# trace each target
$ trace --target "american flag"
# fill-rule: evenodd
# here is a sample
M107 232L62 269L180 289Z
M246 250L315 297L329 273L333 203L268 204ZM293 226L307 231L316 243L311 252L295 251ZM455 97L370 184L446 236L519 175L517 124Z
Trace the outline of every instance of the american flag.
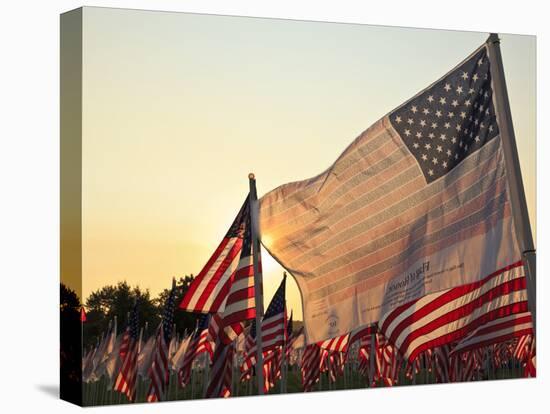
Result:
M194 312L223 313L224 325L233 327L239 335L242 330L240 326L235 324L255 317L254 292L253 249L251 233L252 229L249 202L248 196L236 218L221 243L203 269L192 283L181 303L180 308ZM227 332L231 336L233 332Z
M357 369L359 374L368 378L370 377L370 346L363 343L363 339L361 345L358 350L358 357L359 363ZM369 342L370 344L370 339Z
M533 338L529 345L529 349L526 360L523 365L524 367L524 377L536 377L536 346L535 339Z
M358 329L351 333L350 345L356 341L359 341L358 354L359 364L358 369L360 374L370 378L371 374L370 370L371 346L373 340L373 336L375 337L374 342L376 342L377 325L372 325L367 327Z
M459 353L481 347L497 344L506 345L506 341L515 338L533 334L532 320L530 312L524 312L509 315L504 317L495 319L481 326L475 330L468 336L459 342L452 350L453 353Z
M286 184L266 194L260 201L260 225L266 249L295 277L304 297L304 318L309 340L317 342L335 336L331 323L337 322L337 332L348 332L360 325L376 322L381 316L408 300L413 300L423 295L477 281L498 269L519 260L521 256L512 219L505 161L493 102L494 92L487 46L483 45L450 72L384 117L360 135L325 172L307 180ZM437 277L423 279L422 274L435 272ZM326 314L334 316L327 322Z
M324 349L321 351L323 352L321 366L323 367L321 371L328 371L328 377L330 382L336 383L337 377L344 375L344 363L345 365L344 354L341 352L335 352Z
M375 386L377 381L381 378L381 370L382 366L381 355L382 355L380 351L384 345L384 341L382 336L373 332L369 335L363 335L360 340L359 355L360 364L359 366L359 370L363 375L367 376L372 386Z
M286 291L286 273L283 278L270 303L266 311L262 320L262 351L264 358L268 358L270 352L281 347L285 344L287 339L286 312L286 303L285 299ZM257 346L256 345L256 325L254 320L245 342L245 357L241 369L242 374L241 379L249 379L252 367L256 365ZM264 367L267 362L264 359ZM277 366L272 363L268 365Z
M136 383L138 368L139 338L139 327L137 302L131 311L127 329L123 338L119 352L122 362L122 364L114 385L114 390L125 394L129 401L134 401L136 394Z
M370 335L377 331L376 325L371 325L359 328L358 328L349 333L322 341L319 341L318 344L322 349L325 349L331 352L336 352L347 353L348 349L355 341L359 340L366 335Z
M82 373L83 381L88 382L90 381L93 373L94 367L93 361L94 361L100 345L100 340L98 336L95 346L90 350L89 354L83 363Z
M271 350L284 344L286 340L286 302L285 297L286 293L286 272L266 311L262 320L262 350L265 351Z
M519 361L523 361L527 356L529 350L529 346L532 340L532 335L529 334L521 336L518 340L517 343L513 351L513 357Z
M401 366L401 357L396 348L385 340L382 335L378 335L378 346L376 350L377 368L377 373L379 377L383 381L386 386L392 386L396 384L398 379L399 370Z
M521 261L498 271L479 281L428 295L400 306L391 312L383 316L379 322L381 332L394 344L398 346L404 356L411 361L419 354L427 349L462 340L478 328L492 321L512 315L527 312L527 297L526 282Z
M348 343L348 347L352 345L355 342L365 337L369 337L374 333L376 333L378 328L376 324L372 324L372 325L365 326L354 330L350 333L350 337Z
M152 364L149 371L149 375L151 382L147 395L147 402L153 402L162 401L165 397L170 373L168 365L169 355L169 345L171 341L173 330L173 322L175 303L175 297L176 289L175 280L173 280L171 291L165 305L162 320L157 330L155 348L153 356Z
M232 343L228 345L220 342L216 344L210 376L210 380L205 394L205 398L226 398L231 395L232 373L234 347Z
M250 325L248 332L245 338L244 350L243 355L243 361L240 368L241 372L241 381L250 379L252 374L252 370L255 365L256 357L255 351L256 347L256 324L254 319Z
M210 374L210 379L205 394L205 398L210 398L229 397L231 393L232 373L234 349L234 343L227 341L221 314L213 314L210 320L208 335L209 339L214 342L214 351Z
M263 367L264 377L264 393L270 392L268 391L275 386L277 380L281 378L282 352L282 347L278 347L265 352L264 353L264 363Z
M344 335L318 342L318 345L323 349L332 352L347 352L349 339L350 337L350 333Z
M254 248L252 241L252 231L249 198L247 197L236 218L219 246L202 270L191 284L179 307L190 312L213 313L221 313L226 336L219 336L227 344L234 340L244 329L243 321L255 318L255 294L253 260ZM259 265L261 270L261 260L258 251Z
M302 327L296 331L293 330L293 316L291 311L291 315L287 323L287 341L285 345L286 351L286 358L290 363L291 358L290 358L294 345L298 339L303 333L304 328Z
M224 326L230 328L226 328L226 333L230 338L235 339L244 329L243 321L254 319L256 314L255 309L255 294L254 271L253 261L254 249L252 234L251 216L249 212L245 219L245 225L240 258L236 269L231 278L231 283L225 307L222 313ZM261 272L261 260L260 253L258 250L258 260L259 272ZM236 335L232 333L235 331Z
M237 216L220 244L199 274L195 277L179 306L182 309L190 312L211 313L216 313L222 311L225 305L231 284L231 279L238 264L242 248L245 231L246 223L250 214L249 207L248 196L237 215Z
M438 383L442 383L451 381L451 376L450 351L450 345L443 345L435 348L434 349L435 370L436 376L436 380Z
M475 353L471 352L465 352L462 356L462 361L460 377L459 377L461 381L469 381L473 380L475 371L477 367L477 363Z
M204 352L209 352L211 360L213 357L213 352L211 344L208 339L209 314L203 314L199 316L197 327L190 340L185 351L183 359L183 363L178 373L179 382L181 387L185 387L189 383L191 376L193 362L197 356Z
M312 391L314 386L319 380L320 376L321 354L321 349L318 345L314 343L306 346L303 353L301 363L302 383L304 392Z

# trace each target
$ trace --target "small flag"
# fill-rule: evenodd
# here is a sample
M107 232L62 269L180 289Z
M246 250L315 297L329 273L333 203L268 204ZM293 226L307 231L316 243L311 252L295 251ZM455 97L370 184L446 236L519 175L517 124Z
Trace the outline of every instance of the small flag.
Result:
M136 383L138 367L137 363L139 350L139 326L137 304L136 303L131 311L127 329L124 335L125 341L125 350L122 354L119 350L119 355L122 361L122 364L114 385L114 390L125 394L130 402L135 401L136 391Z
M175 280L173 280L171 291L165 305L162 320L157 330L156 337L156 343L151 366L149 372L149 377L151 381L147 395L147 402L153 402L162 401L165 397L167 389L169 377L169 368L168 364L169 358L169 346L172 336L176 287Z

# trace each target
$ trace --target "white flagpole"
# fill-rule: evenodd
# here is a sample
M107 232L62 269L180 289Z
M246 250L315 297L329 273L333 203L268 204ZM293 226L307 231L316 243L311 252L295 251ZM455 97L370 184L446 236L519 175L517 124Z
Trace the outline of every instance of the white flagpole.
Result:
M256 367L256 372L258 387L258 395L264 395L264 389L263 360L262 345L262 327L261 322L264 314L263 305L263 296L262 275L259 268L259 255L260 249L258 221L259 217L259 206L257 198L255 175L251 172L248 177L249 179L249 205L251 217L251 232L253 259L255 294L256 320L256 344L257 348Z
M509 183L510 199L514 223L523 257L525 273L526 273L528 296L528 304L533 320L533 331L536 332L536 253L531 230L517 149L508 96L498 34L492 33L487 40L487 44L491 66L492 80L495 88L494 101L504 155L507 168L506 171Z

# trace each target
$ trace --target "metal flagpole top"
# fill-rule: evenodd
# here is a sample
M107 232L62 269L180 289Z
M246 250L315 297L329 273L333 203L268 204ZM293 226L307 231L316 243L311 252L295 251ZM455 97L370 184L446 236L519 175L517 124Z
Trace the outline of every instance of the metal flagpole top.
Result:
M488 37L487 42L496 43L500 43L500 39L497 33L490 33L489 38Z

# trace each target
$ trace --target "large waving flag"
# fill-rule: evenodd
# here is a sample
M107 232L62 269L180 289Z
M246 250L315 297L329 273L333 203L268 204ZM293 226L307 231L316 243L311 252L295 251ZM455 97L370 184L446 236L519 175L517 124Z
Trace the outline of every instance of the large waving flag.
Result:
M264 246L296 279L303 296L304 319L309 343L336 337L379 320L381 316L424 295L481 280L496 271L520 260L522 256L512 216L508 178L501 135L494 102L502 91L495 89L488 45L483 45L447 74L378 121L359 136L325 172L307 180L286 184L266 194L260 201L260 227Z

